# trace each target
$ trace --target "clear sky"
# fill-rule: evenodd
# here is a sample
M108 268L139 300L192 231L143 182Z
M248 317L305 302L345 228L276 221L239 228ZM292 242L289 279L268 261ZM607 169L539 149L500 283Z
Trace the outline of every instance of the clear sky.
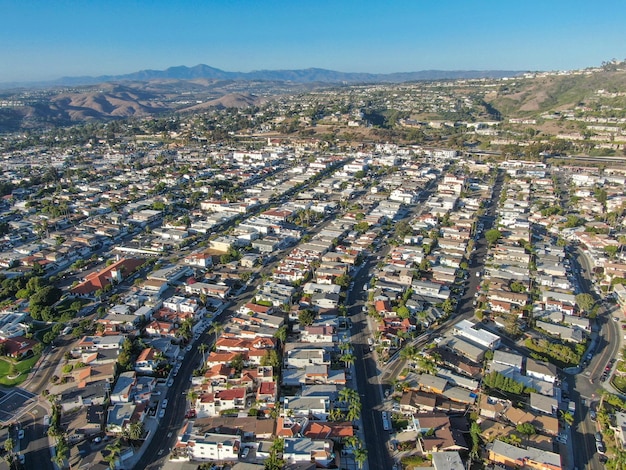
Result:
M171 66L206 64L223 70L244 72L263 69L296 69L316 67L348 72L388 73L427 70L565 70L595 66L614 58L622 60L626 57L626 1L622 0L333 0L42 0L0 0L0 82L48 80L66 76L121 74L147 69L164 69Z

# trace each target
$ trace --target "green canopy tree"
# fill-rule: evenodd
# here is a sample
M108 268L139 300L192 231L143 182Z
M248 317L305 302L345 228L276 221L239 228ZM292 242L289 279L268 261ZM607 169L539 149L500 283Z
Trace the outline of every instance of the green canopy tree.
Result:
M485 233L485 237L489 245L492 246L496 244L498 240L502 237L502 233L497 229L491 229L486 232Z
M587 312L591 311L595 303L595 301L592 295L588 293L581 293L576 295L576 303L582 310Z

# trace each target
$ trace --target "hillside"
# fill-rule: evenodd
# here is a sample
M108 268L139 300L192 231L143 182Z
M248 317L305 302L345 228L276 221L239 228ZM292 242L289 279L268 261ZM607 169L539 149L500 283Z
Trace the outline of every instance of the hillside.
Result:
M623 106L626 102L625 97L611 97L607 95L603 96L597 92L603 90L609 93L626 91L626 71L602 71L590 74L570 75L562 75L512 80L503 84L495 91L486 95L486 101L499 110L502 115L508 117L538 117L543 113L550 111L557 112L574 108L583 104L588 107L600 102L613 106Z

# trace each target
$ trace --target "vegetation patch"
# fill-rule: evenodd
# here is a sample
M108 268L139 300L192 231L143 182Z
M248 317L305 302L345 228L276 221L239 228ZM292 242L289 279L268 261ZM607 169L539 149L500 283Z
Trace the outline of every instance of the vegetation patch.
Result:
M40 357L40 355L35 355L20 361L16 361L10 358L4 357L0 358L0 385L10 387L18 385L25 381L30 371Z
M614 375L611 381L611 384L621 393L626 393L626 377L624 376L618 375Z

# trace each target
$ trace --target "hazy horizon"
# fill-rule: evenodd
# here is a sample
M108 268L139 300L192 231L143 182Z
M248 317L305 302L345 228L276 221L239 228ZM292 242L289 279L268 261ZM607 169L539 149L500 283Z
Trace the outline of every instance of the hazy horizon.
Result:
M626 43L626 32L621 23L626 14L626 3L603 0L594 3L557 0L546 2L531 0L520 4L489 0L474 2L456 0L424 3L406 0L385 4L373 0L305 3L284 1L256 2L249 0L196 2L185 0L173 3L161 0L151 1L74 2L67 0L52 3L0 0L4 19L0 39L4 46L0 51L0 82L37 82L75 76L121 75L144 70L163 70L173 66L205 64L225 71L240 72L317 68L354 73L392 73L428 70L570 70L600 65L604 61L623 58L622 45Z

